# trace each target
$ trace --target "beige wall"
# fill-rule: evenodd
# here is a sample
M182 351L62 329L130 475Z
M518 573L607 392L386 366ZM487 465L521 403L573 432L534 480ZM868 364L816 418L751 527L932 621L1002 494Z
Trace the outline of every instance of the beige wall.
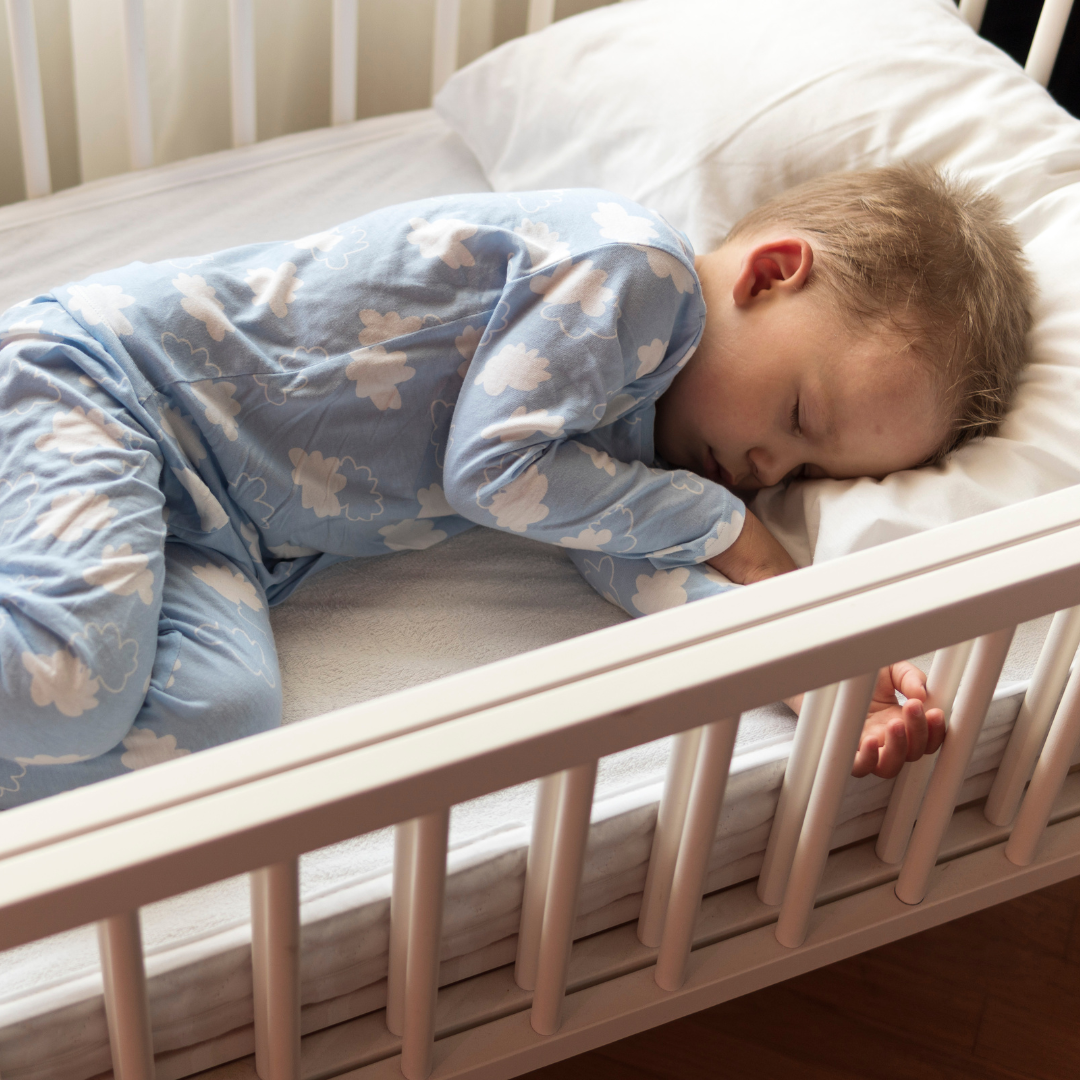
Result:
M53 184L57 189L123 172L128 166L121 43L123 0L34 0L40 51ZM144 0L156 163L164 163L230 146L228 50L228 5L226 0ZM331 0L255 0L259 139L328 124ZM360 0L358 113L362 117L428 106L430 97L430 69L434 0ZM524 31L528 0L464 0L459 60L463 64ZM0 205L23 198L23 187L6 20L0 19ZM557 0L556 18L563 18L611 0Z

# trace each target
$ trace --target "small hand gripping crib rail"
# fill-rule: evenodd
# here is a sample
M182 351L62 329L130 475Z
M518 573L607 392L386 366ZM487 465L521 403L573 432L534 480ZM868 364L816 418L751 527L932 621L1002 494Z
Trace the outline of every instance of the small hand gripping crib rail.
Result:
M289 727L7 813L0 848L0 949L97 919L115 1077L142 1080L155 1075L137 908L144 904L241 872L250 872L257 1072L265 1080L299 1080L301 1069L298 856L303 852L396 823L388 1000L385 1040L356 1077L509 1077L1080 872L1080 777L1068 776L1080 739L1080 665L1070 668L1080 640L1080 490L1075 488L698 604L550 648L542 670L526 656L307 721L303 735ZM514 974L517 987L485 1023L439 1014L438 967L449 810L453 804L540 776ZM635 942L591 972L587 943L571 944L598 757L675 733ZM903 768L876 844L830 852L831 835L878 667L935 648L929 695L948 715L948 733L939 754ZM808 688L755 896L729 889L702 900L707 856L716 828L741 712ZM1017 623L1058 611L986 806L955 810L961 782Z

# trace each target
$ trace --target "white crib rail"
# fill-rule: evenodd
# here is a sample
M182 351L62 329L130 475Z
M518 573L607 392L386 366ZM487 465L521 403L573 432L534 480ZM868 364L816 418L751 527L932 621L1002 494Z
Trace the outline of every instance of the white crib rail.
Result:
M945 832L953 813L965 774L1015 631L1015 625L979 638L973 647L962 685L962 692L935 767L897 883L896 894L904 903L917 904L924 898L930 874L936 863Z
M230 52L230 86L232 143L235 148L253 144L257 138L257 94L254 16L253 0L229 0Z
M780 584L798 596L800 580L832 582L825 595L758 618L614 668L598 647L592 674L463 715L441 700L442 718L372 743L75 834L60 833L0 859L0 949L94 919L100 920L106 999L117 1080L154 1075L137 906L243 871L251 871L257 1068L263 1080L295 1080L300 1075L298 854L398 821L393 894L387 1025L402 1034L400 1068L408 1080L423 1080L432 1070L449 810L451 804L544 774L541 790L530 891L544 900L524 904L522 933L539 921L540 942L521 949L522 983L535 982L531 1024L543 1036L559 1032L598 756L705 723L699 737L682 739L685 751L697 744L689 791L668 794L685 805L675 861L653 978L666 992L680 994L690 960L695 925L738 721L717 720L828 679L828 689L808 695L803 720L826 717L833 683L840 682L791 866L774 871L788 880L774 936L790 949L807 939L841 799L877 668L888 660L938 646L937 693L961 686L954 717L896 890L909 903L924 894L1013 630L995 630L1080 601L1080 491L1075 489L981 519L976 534L962 524L951 535L980 536L974 554L951 552L948 529L929 548L919 536L894 544L876 584L851 592L851 568L818 567ZM1080 733L1080 676L1073 675L1016 827L1023 830L1010 855L1030 860ZM705 623L723 627L730 603L697 604ZM602 632L593 639L621 644L639 632L632 624ZM49 815L41 804L9 812L11 824ZM956 673L964 642L979 636L962 683ZM896 576L910 551L923 552L924 568ZM1071 646L1071 635L1059 633L1046 645L1050 653ZM159 767L162 781L183 768L179 762ZM236 758L250 756L250 743L228 750ZM271 743L289 739L282 730L260 737ZM672 774L688 780L685 759ZM779 814L774 829L791 828ZM664 618L652 623L662 639ZM121 783L135 790L136 775ZM756 594L768 600L768 582Z
M596 759L564 771L559 787L556 819L552 839L531 1019L532 1028L541 1035L554 1034L560 1027L562 1004L565 993L581 877L583 869L597 767Z
M153 1080L155 1071L140 923L138 911L127 911L98 922L98 936L103 978L106 1015L108 1024L115 1080Z
M7 0L6 7L10 35L17 111L26 198L36 198L52 192L39 57L32 0Z
M774 906L782 902L805 816L839 686L833 685L808 692L804 698L759 878L757 893L762 902Z
M431 94L433 98L457 68L460 33L461 9L461 0L436 0L434 37L431 76Z
M844 680L839 688L821 755L821 762L816 776L792 863L775 933L780 944L793 948L800 946L805 940L847 779L853 762L876 678L876 671Z
M694 728L674 736L654 832L637 931L639 940L648 947L660 947L664 925L697 759L698 750L703 728Z
M256 1068L262 1080L300 1080L300 934L298 861L294 858L253 871L250 875L255 1040L256 1044Z
M885 863L898 863L903 859L919 809L937 758L935 754L925 756L917 762L905 763L894 787L876 847L877 856ZM955 698L974 643L969 641L953 645L936 653L927 681L927 708L941 708L947 725L950 719Z
M1074 670L1035 770L1031 783L1005 850L1006 857L1017 866L1027 866L1033 861L1036 848L1049 820L1053 803L1061 789L1080 740L1080 664Z
M39 52L33 16L33 0L6 0L26 198L36 198L51 193L46 120L42 92ZM123 0L125 91L130 169L143 169L154 164L154 141L147 62L144 0ZM228 0L230 32L230 99L233 147L248 146L257 140L257 96L254 0ZM360 22L359 0L333 0L332 14L330 124L352 123L357 115L357 46ZM1045 0L1025 65L1026 72L1044 87L1049 83L1074 0ZM430 82L432 99L457 68L461 30L461 0L435 0ZM527 0L526 33L534 33L548 27L555 19L555 0ZM987 0L960 0L960 14L978 31Z
M130 165L133 170L147 168L153 165L153 136L147 60L147 46L143 0L124 0L123 19L124 43L125 89Z
M449 820L449 807L445 807L417 819L413 824L411 883L408 921L401 1061L401 1071L407 1080L424 1080L432 1070L439 971Z
M1080 607L1058 612L1054 619L1022 704L1001 764L986 802L985 813L988 821L1002 826L1012 821L1045 738L1080 642Z
M684 982L693 939L694 924L702 896L708 861L716 833L738 727L738 717L713 722L701 730L695 767L687 800L685 820L672 880L655 975L656 983L665 990L678 990Z
M331 114L331 125L338 125L355 121L357 113L356 104L358 68L358 57L357 53L359 22L359 0L333 0L332 27Z
M1025 65L1025 70L1030 77L1044 87L1048 85L1057 57L1073 4L1073 0L1044 0L1041 12Z

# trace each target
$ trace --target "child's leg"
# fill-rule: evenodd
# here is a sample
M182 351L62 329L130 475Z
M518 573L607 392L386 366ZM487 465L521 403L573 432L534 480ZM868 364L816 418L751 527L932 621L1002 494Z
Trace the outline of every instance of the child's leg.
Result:
M683 605L691 601L719 594L738 587L706 564L658 571L647 560L616 557L599 552L570 549L569 554L576 567L588 583L610 602L636 617Z
M242 570L215 552L209 553L186 544L169 542L165 546L163 594L156 655L143 706L116 746L89 761L65 765L14 765L0 775L0 806L11 806L139 769L278 726L281 714L280 683L265 595L261 587Z
M29 762L77 761L102 755L123 738L141 707L155 655L163 573L164 523L159 485L160 455L156 444L115 398L81 374L74 345L26 338L0 349L0 754L17 772ZM2 792L0 805L10 805L8 791ZM0 787L12 787L4 774Z

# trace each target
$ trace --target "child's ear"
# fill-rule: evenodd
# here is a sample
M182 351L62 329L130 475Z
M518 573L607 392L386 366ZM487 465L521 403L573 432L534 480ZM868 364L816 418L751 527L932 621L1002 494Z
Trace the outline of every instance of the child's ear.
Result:
M814 254L809 242L802 238L788 237L761 242L746 252L733 286L733 296L736 306L747 307L760 297L786 292L793 293L801 289L808 279L812 267Z

